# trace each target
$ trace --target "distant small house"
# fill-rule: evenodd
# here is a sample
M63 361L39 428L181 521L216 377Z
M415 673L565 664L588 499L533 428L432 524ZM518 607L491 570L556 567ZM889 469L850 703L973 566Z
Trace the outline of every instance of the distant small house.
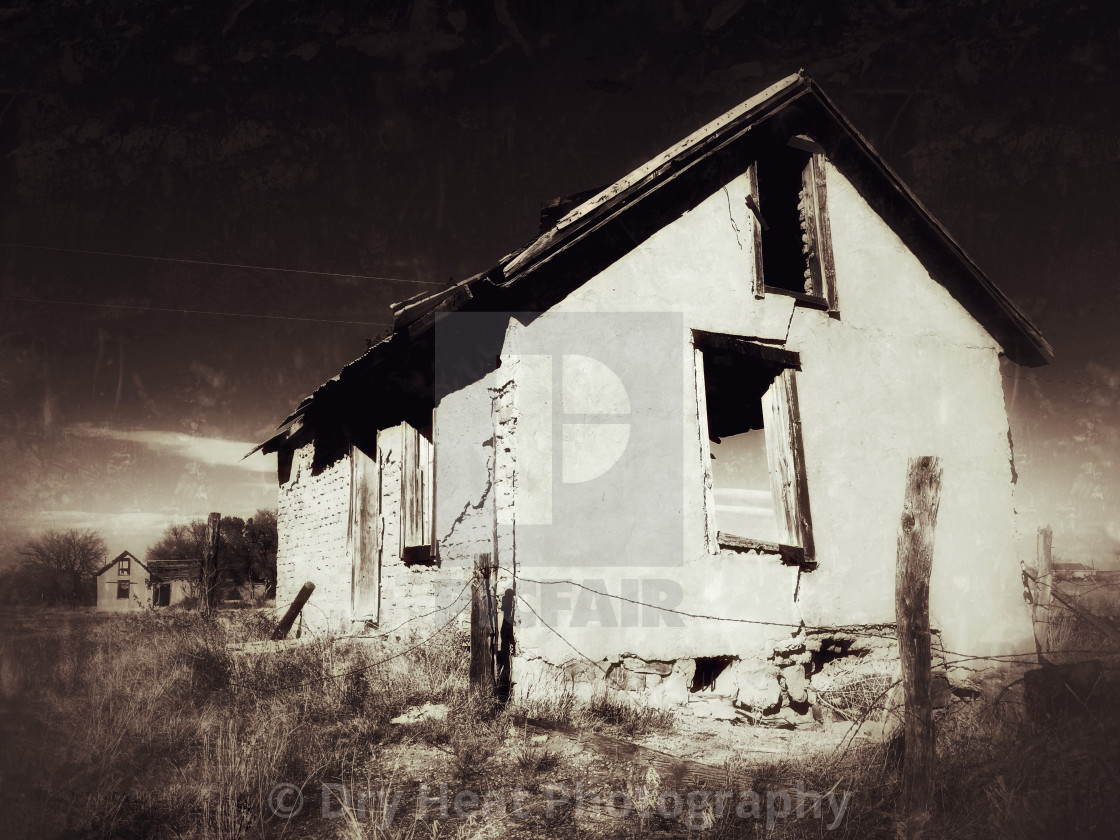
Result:
M130 552L124 551L96 573L97 587L97 598L96 605L98 610L120 612L141 610L151 605L153 595L148 586L150 575L149 569Z
M180 603L191 594L191 588L199 579L199 562L194 560L172 561L157 561L145 564L129 552L124 551L96 573L97 589L97 610L102 611L124 612L140 610L153 607L166 607Z

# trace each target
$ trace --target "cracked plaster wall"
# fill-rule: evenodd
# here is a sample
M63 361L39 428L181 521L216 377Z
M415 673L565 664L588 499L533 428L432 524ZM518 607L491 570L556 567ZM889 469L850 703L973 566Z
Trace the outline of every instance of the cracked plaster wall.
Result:
M518 604L518 649L514 676L522 692L560 666L586 657L609 665L631 654L647 662L688 662L697 657L732 656L759 663L803 621L810 625L892 624L895 547L908 456L940 455L945 469L931 592L932 619L949 649L985 654L1027 649L1031 633L1013 557L1013 520L1008 439L996 343L928 273L844 178L826 167L840 317L795 305L790 297L772 293L759 300L752 293L754 217L746 207L747 178L736 179L572 293L555 308L521 329L527 335L546 335L562 312L681 312L682 373L679 391L665 393L684 407L680 563L672 568L621 567L610 557L588 557L580 568L547 566L548 543L526 539L516 514L527 493L518 450L535 406L518 391L518 366L507 359L496 374L446 397L438 409L436 493L442 568L406 570L396 559L382 565L383 622L435 608L459 591L478 552L490 550L507 570L516 551L522 575L540 580L575 579L617 595L641 598L641 579L669 580L680 586L680 611L757 620L759 625L677 617L652 628L638 609L575 589L554 616L563 640ZM798 385L818 568L810 573L781 565L776 557L750 552L708 551L695 383L690 346L692 329L731 333L785 346L802 357ZM281 569L299 567L285 522L313 521L328 539L336 576L349 584L349 560L337 551L338 536L329 520L345 523L345 516L326 507L316 513L281 487ZM605 500L585 528L606 534L626 526L625 499ZM304 480L306 491L323 497L341 493L342 479ZM520 580L517 590L536 610L545 611L543 587ZM571 624L579 600L601 618L613 607L609 620Z
M753 216L746 209L746 178L738 178L574 292L551 312L669 311L684 313L684 343L695 328L773 341L801 354L798 384L818 569L800 573L763 554L705 551L704 504L692 370L683 379L685 481L683 562L677 569L637 570L611 567L534 569L534 576L598 581L611 594L623 593L625 577L644 574L671 577L682 584L682 611L786 624L893 624L895 545L908 457L933 453L943 458L944 476L931 591L931 617L950 649L987 654L1030 649L1030 630L1014 559L1010 459L997 344L929 273L841 175L826 167L840 313L838 320L773 293L758 301L751 294ZM743 655L770 649L793 630L683 618L684 627L564 627L562 612L557 627L579 652L601 662L617 661L626 653L664 662L700 656ZM525 658L559 664L580 659L555 633L535 625L520 630L519 643ZM602 522L587 527L625 528L625 517L605 509ZM544 329L550 312L526 329ZM540 609L540 592L526 594Z

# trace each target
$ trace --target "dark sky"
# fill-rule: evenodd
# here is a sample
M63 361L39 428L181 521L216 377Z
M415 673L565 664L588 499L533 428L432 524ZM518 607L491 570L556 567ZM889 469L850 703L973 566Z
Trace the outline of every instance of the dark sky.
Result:
M765 86L802 67L817 81L990 276L1035 319L1056 349L1056 363L1005 378L1020 478L1017 502L1026 531L1051 521L1058 555L1109 563L1120 543L1119 343L1113 337L1120 306L1120 215L1120 118L1114 106L1120 85L1120 14L1105 2L801 2L402 2L11 0L0 11L0 395L2 453L0 555L46 527L98 527L115 553L126 548L141 556L167 523L215 511L243 515L275 503L274 476L266 459L236 461L304 396L362 351L390 320L387 303L480 271L534 236L541 200L607 184ZM285 272L202 264L206 262L291 269ZM199 261L125 258L107 253Z

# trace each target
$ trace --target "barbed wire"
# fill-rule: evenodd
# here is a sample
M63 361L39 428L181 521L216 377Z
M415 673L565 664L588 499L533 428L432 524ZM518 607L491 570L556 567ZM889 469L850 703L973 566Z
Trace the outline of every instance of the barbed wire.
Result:
M425 646L441 634L456 621L466 608L467 604L463 604L450 619L428 637L419 642L374 662L337 674L330 674L300 682L262 689L245 683L231 683L230 688L240 688L263 695L277 693L323 683L329 680L340 679L367 671L413 652ZM425 615L429 615L451 608L458 600L458 596L455 601ZM417 616L408 620L415 620L423 616ZM407 621L398 626L404 626Z
M843 625L812 625L804 623L776 622L753 619L725 617L700 614L655 605L611 593L602 592L569 579L545 581L519 576L519 580L540 585L566 583L596 594L636 605L696 619L788 628L815 633L835 632L857 634L865 637L880 638L898 642L898 633L869 632L892 626L891 624ZM932 647L944 659L941 665L959 667L963 670L978 670L963 668L963 663L982 661L1001 662L1005 664L1025 664L1018 661L1025 658L1038 656L1038 650L999 654L979 654L956 651L939 644ZM558 630L545 622L519 592L518 597L542 624L558 636L581 656L594 664L598 664L584 655ZM1093 649L1068 650L1063 653L1102 654L1108 651ZM945 660L946 655L958 658ZM505 567L498 567L507 572L512 571Z
M799 632L824 633L846 633L898 642L898 633L875 632L894 626L890 624L811 625L804 622L796 623L700 614L657 605L595 589L570 579L539 580L522 576L507 567L494 567L509 573L517 580L540 585L568 584L600 596L693 619L793 629ZM369 670L424 647L450 626L466 610L467 602L463 604L449 620L424 640L367 665L340 673L267 689L260 689L243 683L231 684L231 686L267 694L299 688L349 676ZM938 644L933 649L941 658L940 666L977 672L982 669L968 668L963 663L982 661L1014 665L1031 665L1020 660L1038 657L1038 650L1018 653L990 654L978 654L955 651ZM580 657L609 678L609 674L602 664L585 654L559 630L545 620L526 597L515 590L516 596L541 625L559 638ZM473 581L469 576L462 588L451 602L428 612L412 616L382 635L392 635L408 624L452 608L461 598ZM1108 654L1107 650L1082 649L1062 651L1063 654Z
M897 634L876 633L867 631L892 626L888 624L844 625L815 626L803 623L780 622L757 619L740 618L693 613L648 603L620 595L600 591L569 579L559 579L547 581L537 580L518 575L517 580L540 585L569 584L593 593L643 607L696 619L774 627L799 630L859 633L865 636L896 640ZM512 572L508 568L498 567L508 572Z
M517 597L537 618L541 623L545 627L555 634L583 659L602 672L605 677L609 676L607 670L595 660L593 660L577 648L561 633L546 622L525 598L518 593Z
M392 629L383 633L379 632L378 635L391 635L395 633L400 629L413 621L430 616L448 609L458 602L472 582L472 578L468 578L461 590L449 604L426 613L410 617L403 622Z

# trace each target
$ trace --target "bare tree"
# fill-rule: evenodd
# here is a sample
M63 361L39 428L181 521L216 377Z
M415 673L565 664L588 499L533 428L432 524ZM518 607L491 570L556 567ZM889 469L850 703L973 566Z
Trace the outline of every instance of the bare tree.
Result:
M246 552L250 560L253 577L266 581L266 597L275 597L277 572L276 568L278 541L277 511L272 509L258 509L255 515L246 521L244 531Z
M249 520L234 516L223 516L220 521L218 562L220 572L230 580L242 585L254 580L265 580L267 592L271 595L275 591L277 531L276 511L262 508ZM206 520L198 519L190 522L168 526L160 540L148 549L147 561L188 560L201 560L207 525Z
M96 531L71 529L66 531L49 531L37 538L31 540L18 550L24 568L40 580L43 591L60 600L75 600L81 596L83 581L91 577L105 564L107 553L106 544Z

